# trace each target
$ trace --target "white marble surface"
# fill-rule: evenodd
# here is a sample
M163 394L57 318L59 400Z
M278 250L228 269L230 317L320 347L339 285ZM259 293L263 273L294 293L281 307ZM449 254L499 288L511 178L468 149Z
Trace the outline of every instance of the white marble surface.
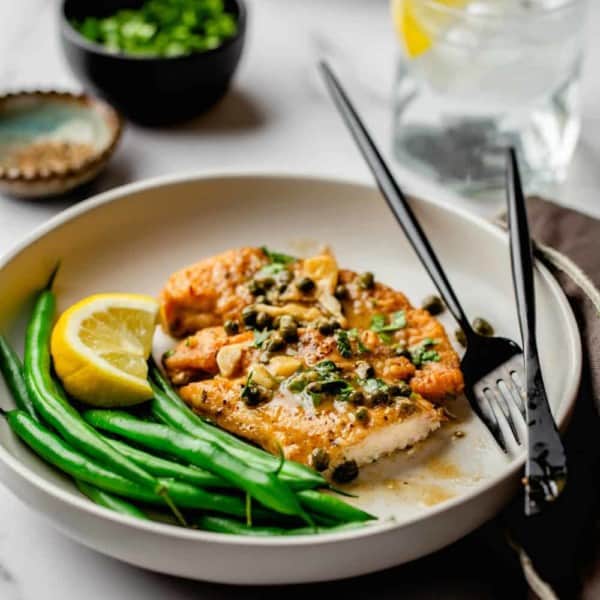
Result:
M368 173L331 106L316 75L313 62L320 51L333 56L346 83L381 147L388 149L391 135L390 93L397 47L389 24L387 0L251 0L248 44L232 92L212 112L185 126L152 130L129 125L109 170L93 185L95 191L158 174L195 170L283 171L368 179ZM0 600L76 599L97 600L109 598L135 600L235 597L262 597L271 593L200 584L149 573L105 558L66 539L0 486ZM32 87L78 89L61 58L56 29L57 0L0 0L0 92ZM583 81L583 133L566 183L547 192L563 203L600 217L600 79L596 76L600 53L600 5L595 1L589 17L588 52ZM0 255L30 231L79 197L41 203L0 197ZM450 202L489 217L501 207L501 199L467 200L439 190L396 165L397 174L409 188L443 202Z

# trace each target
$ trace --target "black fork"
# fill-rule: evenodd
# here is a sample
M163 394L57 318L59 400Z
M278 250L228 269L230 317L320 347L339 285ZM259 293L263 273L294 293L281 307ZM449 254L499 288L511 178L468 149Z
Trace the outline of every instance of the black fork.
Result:
M521 446L521 439L514 418L520 413L524 420L531 411L531 405L525 406L525 376L522 350L513 340L501 337L484 337L474 331L461 306L427 238L402 192L339 82L327 64L321 61L320 66L330 93L343 119L371 170L388 205L434 283L449 310L464 332L467 342L467 348L461 363L465 384L465 394L472 408L490 432L503 452L508 452L508 446L499 420L504 419L517 445ZM541 499L547 500L554 499L562 488L551 476L560 472L545 468L533 470L531 466L532 456L542 456L536 463L542 464L547 458L545 445L542 455L529 455L526 474L534 476L526 480L526 514L533 514L541 508ZM535 439L542 443L544 433L541 427ZM544 420L548 428L547 414Z
M508 453L508 447L498 417L504 415L517 445L521 442L513 417L513 405L524 415L521 384L524 380L521 348L514 342L506 338L481 336L474 331L460 304L436 255L408 203L336 77L326 63L320 63L330 94L370 168L388 205L436 286L446 305L464 332L467 342L467 349L461 364L465 382L465 393L473 409L485 425L503 451Z

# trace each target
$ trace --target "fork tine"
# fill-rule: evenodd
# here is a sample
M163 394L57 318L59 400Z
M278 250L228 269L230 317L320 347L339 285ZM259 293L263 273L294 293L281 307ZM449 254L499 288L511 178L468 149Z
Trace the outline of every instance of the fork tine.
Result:
M489 393L495 397L496 402L508 423L515 440L520 447L521 443L521 439L515 424L509 407L507 402L506 395L500 385L500 383L504 383L504 386L507 386L506 382L502 379L498 379L496 382L497 388L493 390L491 388ZM512 393L507 389L507 393L512 397Z
M513 373L519 374L516 370L507 369L504 379L506 385L514 404L515 405L525 421L526 421L526 413L522 390L518 385L513 377Z
M480 398L475 391L467 390L466 394L472 408L494 438L496 442L503 452L507 455L508 449L504 436L502 432L495 412L492 405L486 397ZM489 411L484 410L482 406L484 402L488 405Z

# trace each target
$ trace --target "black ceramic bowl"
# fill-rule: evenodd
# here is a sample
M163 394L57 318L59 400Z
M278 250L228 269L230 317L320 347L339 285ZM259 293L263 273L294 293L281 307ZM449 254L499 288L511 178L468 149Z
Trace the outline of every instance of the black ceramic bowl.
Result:
M76 76L94 93L106 99L130 119L144 124L166 124L185 120L199 114L220 99L226 91L240 58L245 38L246 12L243 0L225 0L226 9L236 15L238 23L238 33L215 49L179 57L165 58L149 58L109 52L101 45L89 41L73 28L69 20L90 16L107 16L123 8L138 8L144 0L63 0L61 15L61 41L68 64Z

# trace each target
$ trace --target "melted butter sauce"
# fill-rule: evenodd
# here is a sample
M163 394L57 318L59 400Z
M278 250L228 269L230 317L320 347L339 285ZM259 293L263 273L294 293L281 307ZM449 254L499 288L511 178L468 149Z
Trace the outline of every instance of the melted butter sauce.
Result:
M461 477L462 473L459 467L455 464L440 457L432 457L425 465L425 469L429 471L433 475L443 479L457 479Z
M270 402L271 405L276 406L282 406L286 408L299 411L303 410L308 415L315 415L315 408L312 402L309 398L305 398L304 394L290 391L286 385L280 385Z
M396 494L402 496L406 499L420 503L426 506L432 506L456 496L454 492L440 485L413 480L407 480L403 481L397 480L388 480L384 482L387 489L392 491Z

